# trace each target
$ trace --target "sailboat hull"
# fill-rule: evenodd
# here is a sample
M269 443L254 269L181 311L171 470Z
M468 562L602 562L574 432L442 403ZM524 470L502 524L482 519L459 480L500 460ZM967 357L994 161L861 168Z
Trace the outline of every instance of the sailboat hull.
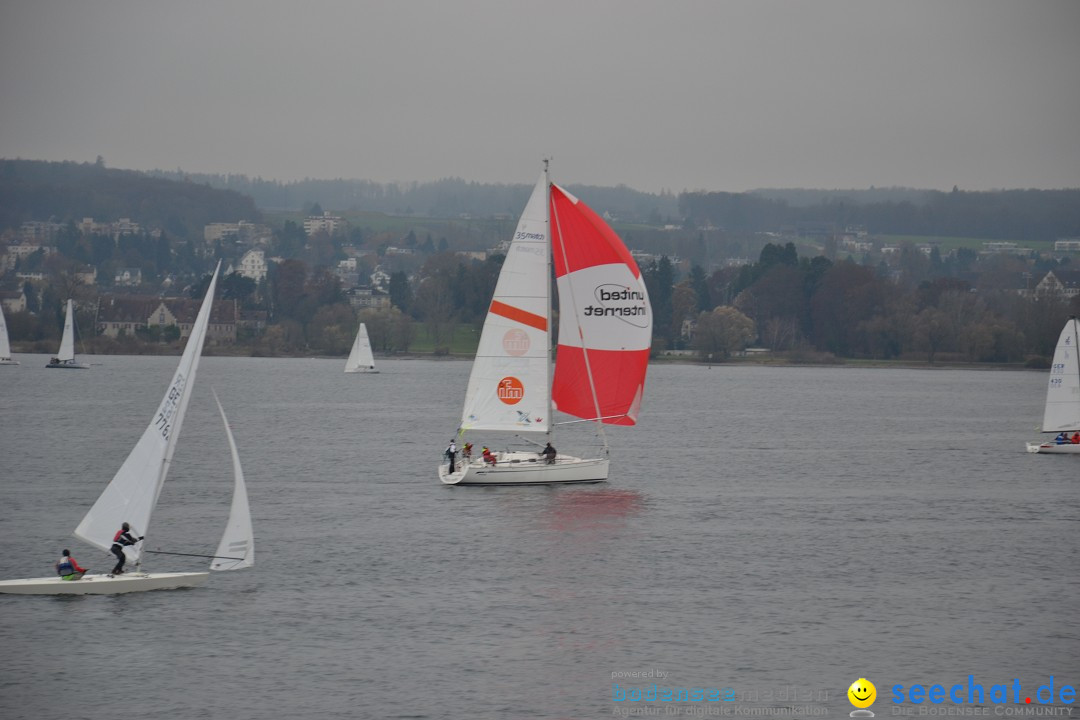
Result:
M49 363L44 367L52 369L89 369L89 365L71 362L73 363Z
M1065 454L1080 455L1080 444L1061 444L1049 443L1027 442L1027 450L1029 453L1052 454Z
M21 579L4 581L0 581L0 593L32 595L102 595L195 587L203 585L208 578L209 572L185 573L150 573L132 572L117 576L109 575L86 575L80 580L66 581L58 577Z
M20 364L20 363L9 358L0 358L0 366L8 365L12 366L16 366Z
M480 459L474 460L452 473L448 473L448 464L439 465L439 478L445 485L526 485L605 482L608 478L609 460L602 458L585 459L559 455L554 464L549 464L535 454L522 452L500 453L498 462L493 466Z
M344 373L356 373L373 374L377 374L380 372L373 368L356 368L352 369L346 369Z

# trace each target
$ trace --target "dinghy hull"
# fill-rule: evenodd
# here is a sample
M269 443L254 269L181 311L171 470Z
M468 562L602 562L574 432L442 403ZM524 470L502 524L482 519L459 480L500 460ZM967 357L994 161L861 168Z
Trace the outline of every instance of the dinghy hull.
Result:
M1080 455L1080 444L1061 444L1049 443L1027 442L1027 451L1031 453L1050 454L1067 454Z
M0 581L0 593L32 595L100 595L173 589L202 586L208 578L209 572L183 573L150 573L132 572L119 575L86 575L81 580L66 581L58 577L21 579Z

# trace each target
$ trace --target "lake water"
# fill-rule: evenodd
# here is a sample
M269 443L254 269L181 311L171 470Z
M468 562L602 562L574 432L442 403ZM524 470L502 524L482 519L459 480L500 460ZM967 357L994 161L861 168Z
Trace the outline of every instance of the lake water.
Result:
M1080 458L1026 454L1023 441L1037 438L1047 374L1018 371L653 366L638 427L610 429L611 479L607 484L553 488L454 488L441 486L434 471L457 424L470 364L462 361L378 360L379 375L344 375L343 361L205 357L171 472L148 536L149 548L211 553L227 516L231 485L228 451L209 388L216 388L232 424L246 473L256 535L256 568L212 575L205 588L104 597L0 597L0 715L6 718L598 718L630 708L613 700L613 685L732 688L740 703L633 704L683 715L796 705L771 717L848 717L847 685L863 676L878 685L877 716L890 714L889 689L895 684L1022 683L1026 694L1048 681L1080 686ZM111 566L110 557L69 537L140 435L175 369L176 357L86 357L99 365L82 372L46 371L45 356L21 356L22 367L0 368L0 578L48 575L62 547L95 570ZM154 559L155 570L198 570L203 560ZM575 439L559 435L557 447L569 451Z

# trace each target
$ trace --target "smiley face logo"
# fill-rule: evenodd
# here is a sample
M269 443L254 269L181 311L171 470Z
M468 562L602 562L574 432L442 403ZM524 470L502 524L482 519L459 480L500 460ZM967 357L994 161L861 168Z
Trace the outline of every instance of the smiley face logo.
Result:
M859 708L866 708L872 705L876 698L876 688L872 683L864 678L860 678L850 685L847 693L849 700L854 707Z

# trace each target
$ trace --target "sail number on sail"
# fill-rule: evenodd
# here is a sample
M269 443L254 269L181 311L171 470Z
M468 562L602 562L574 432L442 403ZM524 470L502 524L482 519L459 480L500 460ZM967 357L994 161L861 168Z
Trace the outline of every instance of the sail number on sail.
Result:
M163 438L168 440L171 427L172 418L175 413L179 399L182 395L186 380L183 374L178 374L175 381L167 394L157 415L155 421L155 425L159 430Z

